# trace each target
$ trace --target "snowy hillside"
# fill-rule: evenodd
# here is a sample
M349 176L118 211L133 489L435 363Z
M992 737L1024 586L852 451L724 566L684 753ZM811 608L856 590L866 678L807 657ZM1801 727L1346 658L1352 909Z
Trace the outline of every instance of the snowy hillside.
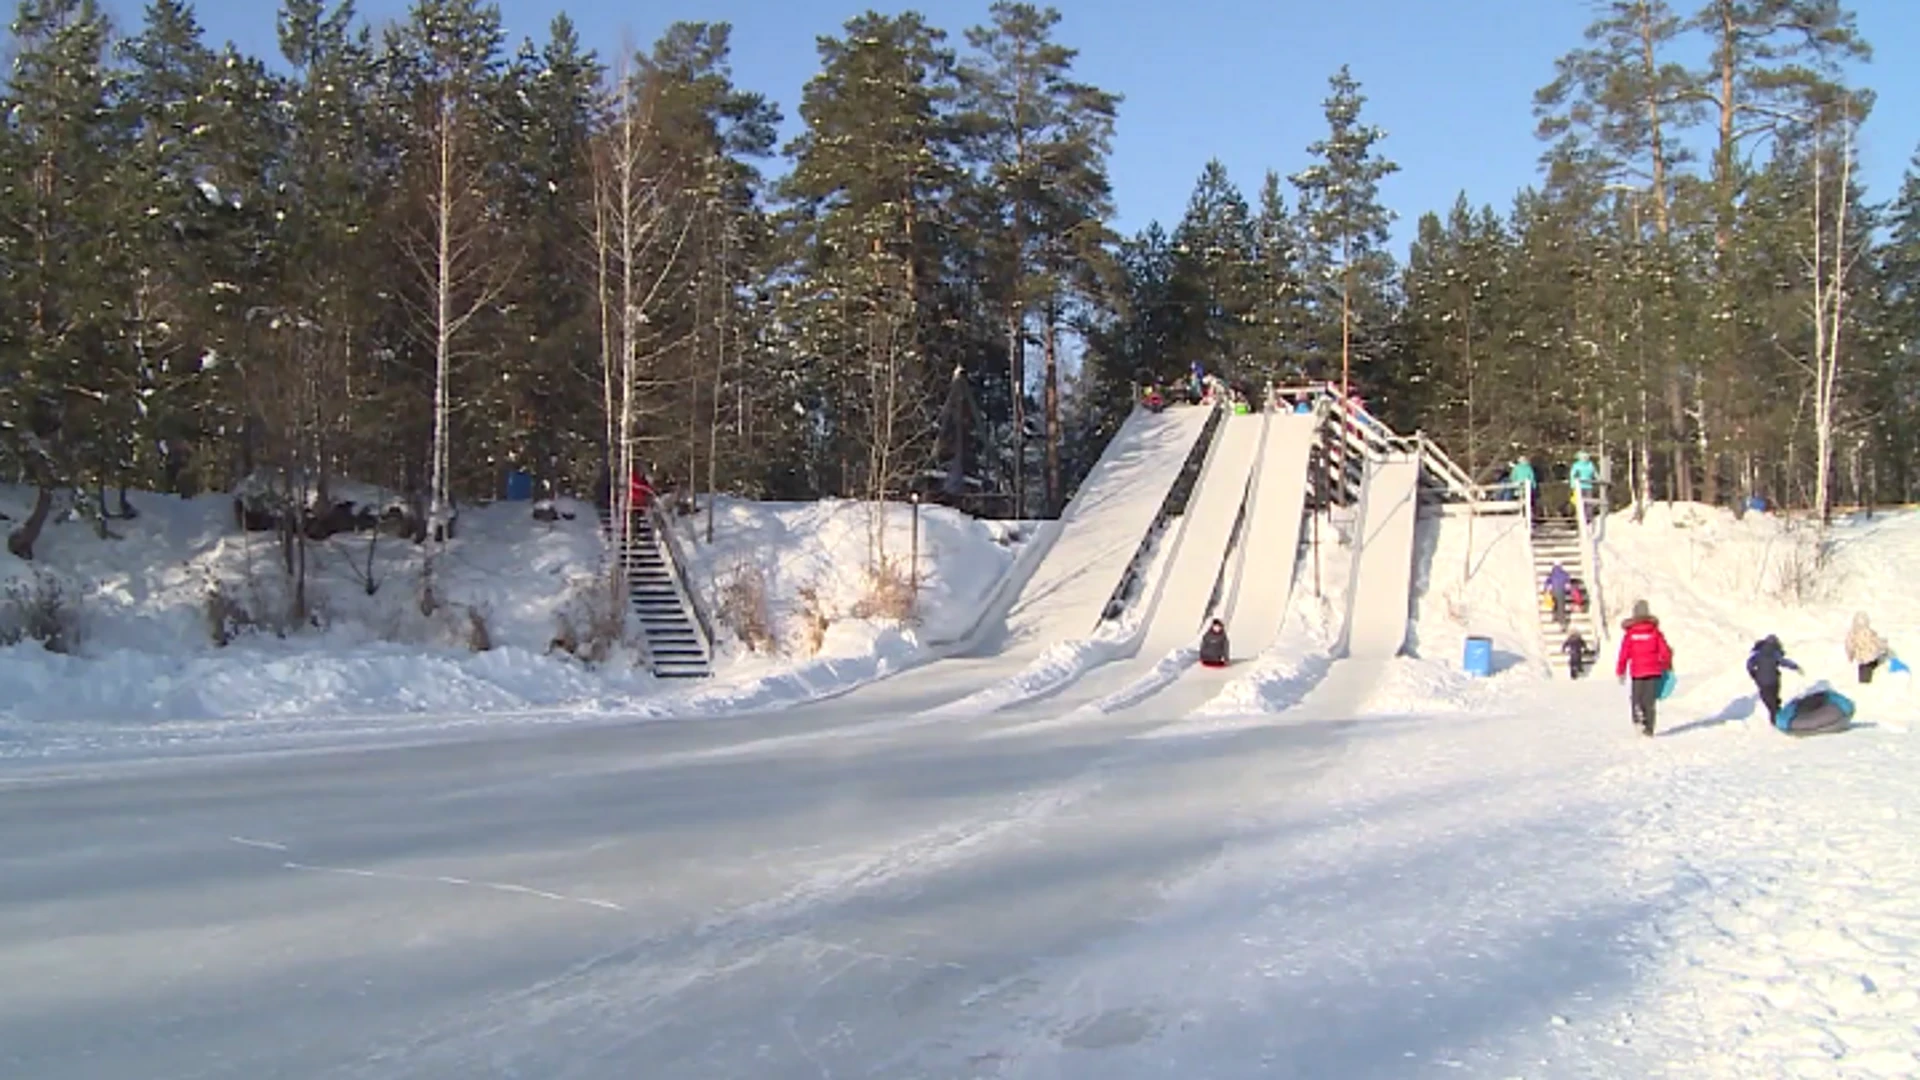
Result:
M713 546L698 542L704 519L684 519L694 580L711 582L715 598L743 574L762 581L765 614L780 636L755 653L724 628L719 676L697 686L660 684L621 653L592 666L551 648L563 624L588 624L604 552L591 505L563 501L561 521L537 522L524 501L465 508L437 573L438 611L421 615L421 548L395 538L344 535L308 546L310 621L289 627L281 554L273 534L240 531L227 495L189 499L133 493L134 520L111 520L112 538L100 539L91 524L59 514L48 525L31 564L0 552L0 631L57 607L65 652L51 653L32 640L0 648L0 746L50 738L93 742L131 733L167 741L286 724L325 728L332 718L358 717L363 726L474 723L484 714L565 708L601 713L709 713L746 704L817 697L913 660L925 635L966 620L1014 552L1014 530L937 508L922 509L918 619L876 603L867 557L867 508L843 503L768 505L723 501ZM904 567L910 544L909 508L897 505L888 535ZM0 490L0 515L24 518L27 503L19 490Z
M1844 636L1856 612L1866 612L1897 654L1920 657L1920 605L1911 584L1920 568L1920 513L1909 511L1847 517L1835 522L1824 552L1813 526L1768 514L1751 514L1738 520L1729 512L1691 504L1654 504L1640 524L1623 512L1610 517L1602 534L1600 572L1610 624L1615 629L1636 599L1647 599L1674 645L1681 698L1687 706L1731 719L1748 716L1751 688L1742 665L1754 640L1777 633L1789 654L1806 669L1801 686L1825 680L1866 706L1886 705L1890 723L1902 723L1914 706L1903 683L1884 679L1869 687L1858 686L1843 651ZM1611 655L1601 658L1610 674ZM1789 671L1788 691L1796 685Z

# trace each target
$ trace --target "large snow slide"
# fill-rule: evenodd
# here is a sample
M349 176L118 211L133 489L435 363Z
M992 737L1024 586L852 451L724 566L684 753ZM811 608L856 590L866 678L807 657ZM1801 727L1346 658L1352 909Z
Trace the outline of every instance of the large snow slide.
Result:
M1228 416L1179 522L1163 542L1173 545L1165 560L1165 571L1138 600L1141 631L1125 657L1100 665L1054 693L1033 702L1032 709L1053 716L1087 706L1118 708L1164 689L1191 661L1213 600L1229 594L1234 582L1224 579L1235 525L1247 503L1252 478L1261 456L1267 420L1264 414Z
M1396 455L1367 462L1348 596L1348 612L1338 656L1354 659L1387 659L1397 655L1405 644L1409 612L1420 462L1417 455Z
M1310 455L1319 428L1316 416L1277 412L1268 418L1260 468L1256 472L1247 522L1235 555L1231 591L1224 604L1235 659L1249 658L1267 648L1279 634L1288 607L1299 548Z
M1090 635L1181 472L1208 420L1209 410L1190 406L1155 414L1136 409L1117 434L1057 522L1050 523L1052 539L1029 579L1006 600L1004 636L990 647L1035 646L1035 651L1057 641Z
M889 708L905 715L948 705L1017 675L1052 645L1093 635L1102 615L1213 415L1210 408L1174 407L1157 414L1136 408L1122 425L1057 520L1042 524L1009 573L986 599L972 627L956 639L930 643L942 659L884 680L870 692L888 696Z

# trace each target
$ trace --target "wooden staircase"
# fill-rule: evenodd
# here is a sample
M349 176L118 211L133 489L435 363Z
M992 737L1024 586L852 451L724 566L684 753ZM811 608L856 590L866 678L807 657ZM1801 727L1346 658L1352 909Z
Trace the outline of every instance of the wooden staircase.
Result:
M1573 610L1570 603L1567 626L1562 627L1550 610L1541 610L1538 616L1547 660L1554 671L1568 675L1570 660L1564 650L1565 643L1575 630L1582 635L1592 653L1590 667L1600 663L1598 654L1604 642L1595 585L1590 572L1590 561L1585 557L1583 532L1576 520L1570 517L1555 517L1533 523L1531 529L1534 592L1536 599L1544 590L1547 576L1555 564L1563 566L1569 575L1581 581L1587 600L1585 611Z
M654 675L664 678L702 678L712 675L712 636L681 574L672 544L656 514L636 512L625 541L617 553L629 596L630 625L638 624L639 640ZM600 518L610 543L618 544L609 513L603 510Z

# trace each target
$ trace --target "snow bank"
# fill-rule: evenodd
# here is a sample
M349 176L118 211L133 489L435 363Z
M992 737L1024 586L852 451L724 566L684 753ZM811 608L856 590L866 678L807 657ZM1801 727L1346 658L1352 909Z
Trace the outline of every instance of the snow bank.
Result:
M1675 704L1683 712L1725 719L1751 716L1752 688L1743 668L1753 640L1775 633L1805 672L1797 682L1789 672L1788 693L1824 680L1857 701L1861 720L1905 727L1916 708L1905 680L1883 678L1861 687L1844 655L1844 637L1855 612L1866 611L1895 651L1920 660L1920 604L1909 584L1920 574L1920 513L1905 511L1836 520L1823 549L1817 528L1770 514L1751 514L1737 520L1731 512L1695 504L1654 504L1639 524L1625 511L1604 523L1599 568L1609 619L1615 629L1636 599L1647 599L1674 646L1679 687Z
M725 651L736 657L756 651L750 645L771 645L772 651L807 656L823 645L827 629L841 627L840 649L849 648L860 625L869 624L874 637L907 617L913 642L943 640L965 635L997 581L1008 572L1028 530L1015 523L977 520L948 507L920 506L916 548L913 506L830 500L802 503L758 503L724 497L717 499L709 544L707 510L676 520L692 579L708 583L702 592ZM750 614L762 621L771 641L751 643Z
M1019 530L940 508L921 508L917 599L905 564L912 547L910 508L888 507L884 523L860 503L758 504L722 499L713 544L705 544L705 516L681 520L692 580L705 583L709 610L719 611L724 588L746 573L761 581L758 598L781 637L756 653L723 625L715 680L663 685L621 652L593 667L550 648L564 617L580 626L597 592L606 554L591 505L562 500L562 520L538 522L525 502L466 507L435 571L436 612L423 616L423 550L402 539L345 535L308 545L309 622L290 627L281 552L272 534L240 532L227 494L190 499L132 493L136 519L111 521L108 539L64 508L50 521L31 564L0 553L0 591L58 594L72 631L63 656L31 642L0 648L0 753L24 753L124 739L188 741L253 731L385 727L449 726L462 714L548 710L652 716L699 716L826 697L925 660L922 638L963 630L1018 551ZM869 571L869 541L883 525L892 577ZM24 518L29 504L19 489L0 489L0 515Z

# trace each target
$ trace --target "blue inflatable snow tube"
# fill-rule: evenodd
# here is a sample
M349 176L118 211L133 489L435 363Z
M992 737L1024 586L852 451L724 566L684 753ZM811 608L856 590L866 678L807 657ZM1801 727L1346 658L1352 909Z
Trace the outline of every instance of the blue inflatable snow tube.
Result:
M1784 704L1775 718L1775 726L1783 732L1795 735L1806 735L1844 731L1849 727L1855 712L1855 704L1836 690L1815 690Z
M1670 669L1663 674L1658 692L1658 700L1664 700L1672 696L1677 686L1677 679L1674 671Z

